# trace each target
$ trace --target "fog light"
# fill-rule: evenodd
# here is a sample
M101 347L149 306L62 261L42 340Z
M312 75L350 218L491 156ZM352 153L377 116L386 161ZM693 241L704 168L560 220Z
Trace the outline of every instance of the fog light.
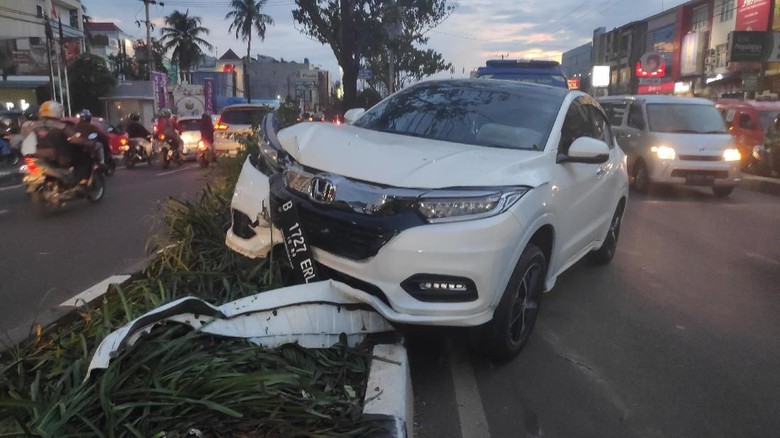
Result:
M402 288L413 297L421 301L432 302L463 302L476 300L478 295L476 287L473 281L469 279L461 277L447 276L431 274L416 274L401 283Z

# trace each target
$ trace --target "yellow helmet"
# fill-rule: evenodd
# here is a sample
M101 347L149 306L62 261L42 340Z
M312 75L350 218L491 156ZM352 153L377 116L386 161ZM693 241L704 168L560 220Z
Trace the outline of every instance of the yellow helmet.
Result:
M54 100L50 100L41 104L38 115L42 118L62 118L64 114L63 108L61 104Z

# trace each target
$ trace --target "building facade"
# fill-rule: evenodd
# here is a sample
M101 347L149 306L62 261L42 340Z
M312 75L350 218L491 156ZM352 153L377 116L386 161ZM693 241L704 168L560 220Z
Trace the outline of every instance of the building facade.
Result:
M592 71L593 63L592 59L593 55L593 43L590 42L562 54L562 67L564 74L569 81L570 88L573 88L586 90L590 89L590 75Z

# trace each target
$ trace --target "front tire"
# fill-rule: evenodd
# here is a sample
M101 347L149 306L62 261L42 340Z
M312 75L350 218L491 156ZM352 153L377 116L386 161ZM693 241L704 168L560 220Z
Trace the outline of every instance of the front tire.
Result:
M608 264L614 256L617 246L624 209L624 205L621 203L616 210L611 221L610 226L602 246L597 250L592 251L590 254L591 259L598 264Z
M647 165L641 161L636 164L634 171L633 186L636 191L642 194L647 194L650 188L649 173L648 175Z
M712 189L714 196L718 197L719 198L725 198L729 196L733 191L735 187L727 187L713 186Z
M505 361L513 358L520 352L527 342L535 324L543 294L547 268L547 262L544 254L535 244L528 244L521 255L495 312L492 320L482 327L482 343L486 348L488 354L496 360Z

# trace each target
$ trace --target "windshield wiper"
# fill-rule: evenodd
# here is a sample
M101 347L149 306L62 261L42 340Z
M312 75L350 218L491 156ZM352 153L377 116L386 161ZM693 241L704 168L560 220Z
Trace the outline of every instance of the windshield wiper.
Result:
M701 133L705 134L724 134L727 132L723 130L712 130L703 132Z
M678 129L669 131L667 132L676 133L701 133L700 131L689 129Z

